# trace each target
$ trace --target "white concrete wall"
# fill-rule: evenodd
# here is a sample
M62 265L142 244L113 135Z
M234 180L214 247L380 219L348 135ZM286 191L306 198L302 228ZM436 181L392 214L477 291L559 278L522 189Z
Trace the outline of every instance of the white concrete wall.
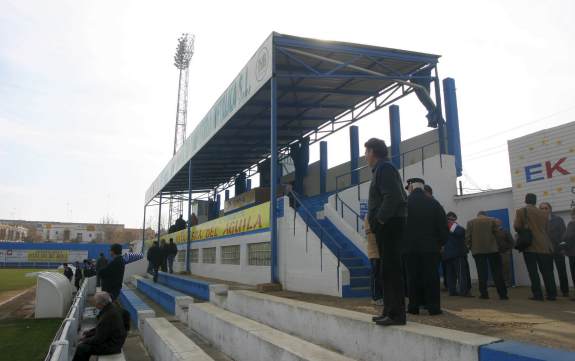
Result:
M340 263L339 272L337 259L325 245L320 251L320 240L311 229L306 233L306 225L298 214L295 220L295 235L294 231L294 221L295 211L289 207L289 199L285 196L278 201L284 203L284 216L278 218L278 248L279 277L283 288L287 290L337 296L341 296L343 285L349 285L349 272L344 265ZM202 276L252 285L271 282L271 266L248 266L248 243L270 242L270 231L232 237L192 242L191 249L198 249L216 247L216 264L202 264L202 254L200 249L199 263L191 263L191 273ZM221 264L221 246L240 245L240 265ZM185 262L175 262L174 268L176 272L185 270ZM178 246L181 254L185 253L185 243Z
M252 243L269 242L270 236L270 232L262 232L243 235L239 235L235 237L221 238L210 240L192 242L191 249L200 249L199 259L199 263L191 263L191 272L196 275L252 285L270 282L270 266L252 266L248 265L248 244ZM221 264L221 246L240 245L240 265ZM216 264L211 264L202 263L202 248L216 247ZM185 263L179 262L174 265L175 271L185 271ZM186 247L185 243L178 246L180 253L185 253Z
M342 263L337 270L338 260L327 247L320 248L320 240L310 228L306 234L306 226L303 220L289 205L288 197L284 197L284 217L278 222L279 246L279 276L284 289L301 292L338 296L342 296L342 286L349 285L349 271ZM294 214L296 215L295 220L295 235L294 232ZM338 273L339 275L339 286L338 283Z

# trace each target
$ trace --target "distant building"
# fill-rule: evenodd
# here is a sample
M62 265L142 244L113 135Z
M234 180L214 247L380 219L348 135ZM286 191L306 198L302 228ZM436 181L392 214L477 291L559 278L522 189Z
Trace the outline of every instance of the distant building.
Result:
M27 237L28 233L28 229L18 224L12 223L0 223L0 241L23 241Z
M0 239L3 239L1 230L10 227L15 227L20 230L20 235L24 229L25 233L21 239L27 238L28 240L38 242L77 242L81 243L94 242L107 242L116 238L115 234L124 232L124 224L107 224L85 223L57 222L34 221L14 220L0 220Z

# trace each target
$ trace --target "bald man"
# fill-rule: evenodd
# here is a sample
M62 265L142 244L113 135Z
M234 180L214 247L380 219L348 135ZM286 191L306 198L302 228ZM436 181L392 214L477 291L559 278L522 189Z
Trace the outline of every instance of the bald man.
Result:
M89 361L91 355L108 355L121 353L122 347L126 339L127 333L120 310L112 303L112 299L109 293L105 292L99 292L94 295L94 299L95 307L100 310L97 319L98 321L96 327L85 332L79 341L73 361Z

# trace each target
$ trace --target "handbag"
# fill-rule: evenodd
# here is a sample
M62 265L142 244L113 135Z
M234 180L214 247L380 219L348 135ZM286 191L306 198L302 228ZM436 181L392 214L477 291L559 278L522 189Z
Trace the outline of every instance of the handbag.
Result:
M533 234L528 225L528 219L527 208L524 208L525 220L525 228L517 230L517 240L515 248L521 252L525 251L531 245L533 241Z

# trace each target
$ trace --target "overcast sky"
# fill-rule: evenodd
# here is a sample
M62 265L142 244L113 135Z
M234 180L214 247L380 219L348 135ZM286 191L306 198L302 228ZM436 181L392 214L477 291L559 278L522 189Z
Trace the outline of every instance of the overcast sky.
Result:
M58 1L0 0L0 217L39 220L98 222L105 214L130 227L141 227L144 193L172 154L178 73L172 60L179 33L190 32L196 35L196 51L191 62L188 125L189 134L271 31L300 36L355 42L443 55L439 65L440 78L453 77L457 83L466 188L498 188L510 185L506 140L575 120L575 52L574 1L386 1L227 1L209 2L181 1ZM410 137L426 131L425 109L414 99L401 102L402 137ZM388 113L384 110L360 122L360 142L377 133L388 140ZM328 138L330 166L349 160L347 130ZM318 159L314 148L311 160Z

